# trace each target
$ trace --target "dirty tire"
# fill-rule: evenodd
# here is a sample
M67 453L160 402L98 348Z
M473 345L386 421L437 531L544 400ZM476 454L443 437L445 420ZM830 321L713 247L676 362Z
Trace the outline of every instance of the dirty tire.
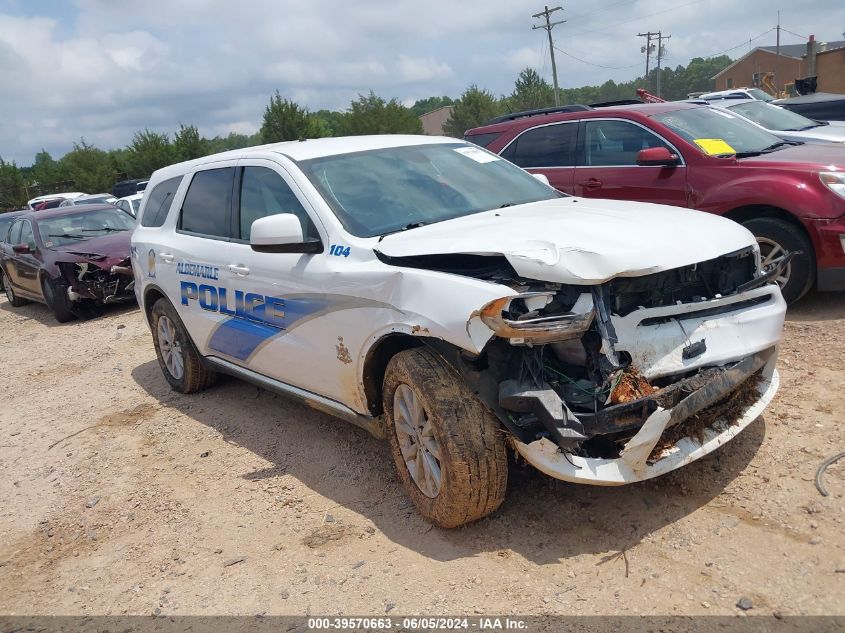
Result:
M787 303L793 303L805 295L811 288L815 281L816 270L814 249L812 243L801 229L783 220L775 218L764 217L749 220L743 223L756 237L779 245L784 249L791 252L802 252L793 257L790 263L791 271L788 281L781 289L783 297Z
M156 353L163 375L174 390L183 393L192 393L203 390L212 385L216 379L216 372L206 367L176 311L167 299L161 298L155 302L151 311L151 326ZM169 370L164 360L158 334L159 319L166 317L174 327L176 339L180 345L183 362L183 371L181 376L177 378Z
M479 519L495 511L503 501L507 486L507 453L502 429L498 421L446 364L428 348L416 348L397 353L387 365L383 388L383 400L386 430L396 468L405 488L421 515L439 527L448 528L460 526ZM438 495L433 498L425 495L413 480L402 454L394 422L394 395L401 384L410 387L422 405L440 449L441 484Z
M4 272L0 271L0 275L2 275L3 286L8 302L14 307L20 307L28 303L28 300L19 297L15 294L10 282L6 277Z
M46 304L53 314L57 322L61 323L65 323L74 319L75 315L72 309L71 302L67 295L67 285L59 280L52 280L45 275L41 277L41 284L42 294Z

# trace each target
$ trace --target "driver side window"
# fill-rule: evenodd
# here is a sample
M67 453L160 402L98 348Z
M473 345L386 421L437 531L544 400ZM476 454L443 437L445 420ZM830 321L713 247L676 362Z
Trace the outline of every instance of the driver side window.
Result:
M659 137L644 128L629 122L617 120L588 120L585 124L585 148L586 166L635 166L638 152L643 149L658 147L668 147Z
M249 240L252 223L260 218L283 213L291 213L299 218L303 234L306 239L319 237L317 230L304 208L292 190L280 175L271 169L264 167L248 166L243 168L240 192L240 211L239 220L241 240Z
M35 250L36 246L33 231L31 225L29 221L21 221L21 232L19 240L17 243L24 243L28 245L31 250Z

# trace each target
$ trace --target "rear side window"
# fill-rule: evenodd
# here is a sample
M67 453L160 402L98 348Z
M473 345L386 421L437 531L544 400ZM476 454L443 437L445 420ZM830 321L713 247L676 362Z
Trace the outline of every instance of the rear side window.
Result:
M299 200L281 176L269 168L246 166L243 170L240 199L240 239L249 240L252 223L256 220L268 216L285 213L293 214L299 217L304 237L318 238L317 231Z
M501 131L492 133L469 135L464 135L464 140L481 147L487 147L490 143L501 135Z
M523 168L540 167L569 167L575 165L575 150L578 122L567 123L543 126L526 131L518 137L502 152L502 156L508 160Z
M176 192L183 177L179 176L164 181L160 183L149 193L145 211L141 220L140 225L146 227L158 227L162 226L166 218Z
M197 172L192 180L183 203L179 228L184 231L209 236L227 238L231 237L231 200L235 167L228 167Z

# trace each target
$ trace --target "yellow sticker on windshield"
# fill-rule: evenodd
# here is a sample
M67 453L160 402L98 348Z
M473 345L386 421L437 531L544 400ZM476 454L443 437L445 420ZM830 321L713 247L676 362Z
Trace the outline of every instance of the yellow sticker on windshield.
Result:
M727 142L722 139L695 139L694 141L707 155L715 155L736 154L736 152Z

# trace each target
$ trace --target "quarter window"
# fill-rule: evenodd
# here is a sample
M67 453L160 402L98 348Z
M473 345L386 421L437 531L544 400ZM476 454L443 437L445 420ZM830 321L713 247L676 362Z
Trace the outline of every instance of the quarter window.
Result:
M528 130L515 139L501 155L522 168L541 167L565 167L574 166L577 123L567 123L565 124L549 125Z
M585 166L635 166L638 152L643 149L657 147L665 147L671 150L667 144L654 134L639 126L629 122L614 120L585 121Z
M24 243L28 245L31 250L35 250L36 245L34 236L33 231L31 225L29 221L21 221L21 232L20 237L17 243Z
M244 167L241 182L240 205L240 239L249 240L252 223L258 219L276 214L289 213L296 215L300 220L304 237L318 238L316 229L299 200L281 176L271 169L263 167Z
M10 230L9 237L9 243L12 245L16 245L21 243L21 231L23 223L23 220L17 220L13 225Z
M226 238L231 237L230 217L232 187L235 167L199 171L194 175L183 204L179 228L185 231L209 236Z
M179 176L164 181L160 183L149 193L145 210L140 222L141 226L148 227L158 227L162 226L167 216L176 192L183 177Z

